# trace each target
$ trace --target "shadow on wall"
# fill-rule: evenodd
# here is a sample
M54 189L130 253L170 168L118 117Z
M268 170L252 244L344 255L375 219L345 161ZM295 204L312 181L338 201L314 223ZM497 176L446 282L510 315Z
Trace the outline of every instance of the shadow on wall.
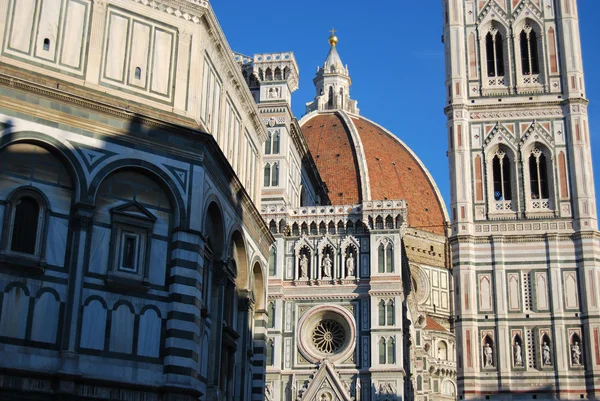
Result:
M59 138L40 132L13 132L14 121L0 122L0 298L0 342L52 350L74 349L78 353L146 363L150 370L162 370L165 374L185 366L192 382L201 379L231 397L243 398L252 390L252 374L264 369L264 338L254 335L251 322L264 314L253 314L264 307L266 289L263 283L263 267L260 262L248 260L246 232L261 233L266 231L258 212L243 199L248 196L212 136L198 131L135 116L114 130L128 133L107 138L97 134L100 146L92 147L74 142L67 148ZM183 346L190 351L190 358L166 358L173 355L170 347L178 342L166 328L184 326L176 313L168 315L169 310L189 310L189 305L202 305L203 311L193 318L200 341ZM200 212L192 208L193 170L189 164L212 167L205 171L217 182L222 198L216 198ZM196 275L194 285L186 287L178 271L192 268ZM77 294L87 293L76 286L87 286L94 281L95 296L79 299ZM236 223L225 226L221 201L227 205ZM117 384L124 379L116 371L107 373L106 379ZM59 276L50 286L43 280L47 271ZM253 238L257 243L271 240L267 237ZM108 117L102 124L116 123ZM174 359L181 366L169 366ZM194 199L198 207L203 199Z

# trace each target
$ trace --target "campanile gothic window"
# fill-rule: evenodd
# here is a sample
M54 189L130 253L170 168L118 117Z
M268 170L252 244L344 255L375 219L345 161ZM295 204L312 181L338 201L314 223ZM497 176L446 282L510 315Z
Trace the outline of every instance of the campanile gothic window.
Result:
M520 34L521 65L523 75L539 74L539 63L538 54L537 35L530 25L526 24Z
M510 161L506 154L503 150L499 149L494 155L492 163L494 200L499 201L511 200L512 198L510 178Z
M492 26L486 36L486 56L488 77L501 77L505 75L504 66L504 45L502 36L498 29Z
M542 151L538 147L533 148L529 157L530 186L531 194L531 199L548 199L549 195L546 158Z

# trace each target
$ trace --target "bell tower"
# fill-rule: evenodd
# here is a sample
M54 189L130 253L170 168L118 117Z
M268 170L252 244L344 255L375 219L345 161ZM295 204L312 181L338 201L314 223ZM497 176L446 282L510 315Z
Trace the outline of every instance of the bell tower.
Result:
M600 386L592 379L600 374L600 264L596 261L600 253L587 111L576 0L443 0L446 65L446 103L448 150L451 184L451 241L456 289L456 323L457 343L463 351L458 357L459 399L479 399L485 395L493 399L512 400L515 393L530 395L537 399L598 399Z

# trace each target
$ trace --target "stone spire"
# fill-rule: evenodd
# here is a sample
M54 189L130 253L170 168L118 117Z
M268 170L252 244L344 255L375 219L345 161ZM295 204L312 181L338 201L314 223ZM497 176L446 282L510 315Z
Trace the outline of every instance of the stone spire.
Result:
M359 110L357 106L357 101L350 99L350 87L352 83L349 73L348 67L344 66L337 50L338 39L335 35L335 30L332 29L329 39L330 49L326 59L322 67L317 67L317 74L313 81L317 91L315 99L311 102L307 103L307 112L331 110L343 110L355 114L359 114Z

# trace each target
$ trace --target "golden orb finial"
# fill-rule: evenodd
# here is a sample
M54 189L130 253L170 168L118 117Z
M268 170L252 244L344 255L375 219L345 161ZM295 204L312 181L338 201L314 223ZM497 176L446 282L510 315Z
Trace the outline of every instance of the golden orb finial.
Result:
M335 34L336 30L332 28L331 33L331 35L328 40L330 45L333 47L337 45L338 41L338 39L336 35Z

